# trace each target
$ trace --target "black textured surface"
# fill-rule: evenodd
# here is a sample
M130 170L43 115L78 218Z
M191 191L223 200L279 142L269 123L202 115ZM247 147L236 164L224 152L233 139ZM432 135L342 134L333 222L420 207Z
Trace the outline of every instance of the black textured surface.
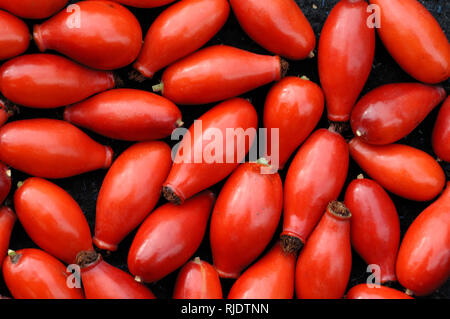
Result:
M94 229L96 198L106 171L101 170L62 180L52 180L57 184L69 192L79 204L85 214L93 233ZM398 82L415 82L395 63L377 36L376 54L371 75L362 93L363 94L383 84ZM224 28L206 45L223 43L258 53L270 54L255 43L242 31L232 12ZM329 12L338 0L296 0L312 25L318 40L324 22ZM437 107L419 127L401 142L421 149L434 156L431 146L431 133L438 111ZM431 203L412 202L392 195L400 217L402 236L416 216ZM449 38L450 32L450 3L446 0L421 1L439 22ZM305 75L318 84L317 58L306 61L290 61L289 75L298 76ZM121 243L117 252L104 256L105 260L127 272L127 253L135 234L135 230ZM158 298L170 298L174 286L177 271L160 281L149 285ZM62 119L62 109L54 110L34 110L21 107L20 114L13 117L11 121L28 118L43 117ZM369 274L366 271L366 265L358 255L354 253L352 272L348 288L364 282ZM16 250L36 246L25 233L21 225L17 222L12 235L10 247ZM262 126L262 114L265 97L271 85L267 85L244 95L250 98L259 115L259 125ZM136 9L130 8L140 21L145 34L153 20L166 7L154 9ZM140 84L127 79L131 66L117 71L125 81L124 87L138 88L151 91L151 85L157 84L162 72L157 73L153 79ZM190 126L196 118L214 105L180 107L186 127ZM99 142L111 146L116 156L132 144L108 139L86 131L92 137ZM212 262L209 244L208 229L203 243L193 257L198 256L207 261ZM25 180L28 176L16 170L12 170L13 188L7 200L7 204L13 205L12 198L18 181ZM450 298L450 283L448 280L445 285L427 298ZM362 172L352 160L347 181L341 196L341 201L348 183ZM232 280L222 280L225 297L233 282ZM10 295L0 275L0 295ZM329 127L325 112L318 127ZM450 176L450 163L441 163L446 172L447 180ZM37 52L36 46L32 43L27 53ZM223 182L211 188L218 194ZM443 84L448 94L450 88L449 81ZM280 234L280 227L272 240L275 242ZM280 174L283 180L288 169L284 169ZM27 21L30 27L40 21ZM170 139L166 139L167 144L175 145ZM402 288L396 283L393 287ZM165 202L162 198L159 205Z

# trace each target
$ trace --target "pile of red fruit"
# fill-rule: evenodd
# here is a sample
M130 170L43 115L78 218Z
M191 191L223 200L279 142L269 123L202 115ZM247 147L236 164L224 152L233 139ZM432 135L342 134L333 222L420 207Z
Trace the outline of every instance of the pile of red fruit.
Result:
M9 296L18 299L155 299L151 284L177 273L176 283L168 290L177 299L293 299L323 299L360 298L403 299L430 295L446 283L450 274L450 183L442 166L450 160L450 102L445 87L450 75L450 43L433 15L418 0L339 0L330 12L318 38L295 0L121 0L112 1L24 0L0 0L0 203L0 268ZM363 95L363 90L372 72L377 34L393 59L415 81L384 84ZM103 169L102 184L92 205L96 205L94 229L79 204L58 182ZM267 54L259 54L227 45L208 45L229 20L232 14L251 41L264 49ZM434 155L401 142L440 106L430 143ZM403 230L392 196L430 204ZM375 283L348 287L355 251L374 271ZM183 120L199 105L211 105L184 134L174 152L166 141L184 126ZM302 74L290 75L289 68L305 60L315 61L320 83L315 83ZM106 260L115 254L128 236L133 237L126 250L126 269L117 268ZM14 250L13 230L19 223L35 247ZM257 129L266 128L268 144L259 160L249 160L253 145L261 141ZM134 12L148 12L165 5L146 31ZM262 107L241 96L268 86ZM128 143L124 151L93 139L97 136ZM353 161L368 178L348 173ZM210 249L206 256L194 258L205 241ZM59 119L48 118L46 111L64 109ZM17 119L16 113L34 109L32 117ZM17 186L11 182L11 173L26 177ZM230 291L225 294L223 283L225 278L234 279ZM330 121L327 129L318 125L325 116ZM118 70L127 70L128 80L118 75ZM30 31L28 21L38 21ZM149 84L153 78L160 84Z

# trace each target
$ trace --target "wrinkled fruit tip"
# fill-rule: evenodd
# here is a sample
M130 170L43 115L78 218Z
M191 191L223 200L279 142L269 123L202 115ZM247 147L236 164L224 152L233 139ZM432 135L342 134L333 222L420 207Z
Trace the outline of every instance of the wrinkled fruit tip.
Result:
M331 201L328 205L327 210L332 214L340 218L347 219L351 218L351 216L352 216L350 211L343 202L335 201Z
M281 238L281 245L284 253L288 254L292 254L296 253L300 250L302 249L303 245L302 241L298 238L292 236L286 235L282 235Z
M175 193L171 187L167 186L163 186L163 195L165 199L174 204L179 205L182 203L182 202L179 196Z
M101 257L102 256L93 250L88 250L90 251L82 251L77 254L76 259L76 264L80 266L82 268L84 268L100 259Z
M281 70L281 78L284 78L287 74L289 67L289 63L285 60L280 58Z

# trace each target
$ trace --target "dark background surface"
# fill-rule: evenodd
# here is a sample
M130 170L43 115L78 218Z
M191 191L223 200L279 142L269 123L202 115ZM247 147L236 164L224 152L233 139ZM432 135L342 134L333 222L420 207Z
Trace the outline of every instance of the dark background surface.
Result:
M66 179L52 181L70 193L79 204L85 215L94 234L96 198L107 170L101 170ZM383 84L399 82L415 82L415 80L406 74L390 56L377 36L376 53L371 74L362 93L363 94ZM232 12L226 25L207 45L225 44L262 54L270 54L250 39L241 29ZM296 0L310 22L318 39L323 25L329 13L338 0ZM400 142L421 149L435 157L431 147L431 132L439 110L438 106L418 128ZM399 214L401 225L402 237L416 216L432 202L412 202L391 194ZM450 3L446 0L421 1L439 22L448 38L450 34ZM289 76L308 76L314 83L319 83L317 68L317 58L306 61L290 61ZM136 232L134 231L119 245L119 250L109 255L103 254L105 260L115 266L127 271L126 261L129 248ZM178 270L176 271L158 282L148 285L158 298L171 298ZM10 121L40 117L62 119L63 110L36 110L20 107L20 114L15 115ZM366 271L366 263L354 252L352 272L348 288L360 283L364 283L369 275ZM15 250L36 247L24 231L20 223L16 223L11 240L10 247ZM157 73L152 80L139 83L127 79L132 66L116 71L125 82L124 87L136 88L151 91L151 86L158 83L162 72ZM265 98L272 83L244 95L245 98L250 98L259 115L259 126L262 127L262 115ZM130 9L140 21L145 35L152 22L165 7L153 9ZM192 122L215 104L200 106L180 106L186 127L190 126ZM114 141L88 131L84 131L97 141L113 148L116 157L133 143ZM211 263L208 228L203 243L193 257L197 256ZM13 187L6 201L8 205L13 206L12 198L18 182L26 179L28 175L12 169ZM342 201L347 185L362 171L351 159L347 181L340 196ZM439 299L443 298L450 299L450 280L438 290L427 298ZM226 297L234 280L222 280L224 295ZM0 295L10 296L1 276L0 277ZM317 128L327 128L328 124L325 111ZM448 180L450 179L450 163L441 163ZM268 249L276 242L281 230L281 223ZM218 195L223 182L211 188ZM285 169L280 172L283 182L290 162L288 162ZM27 53L37 52L36 46L32 43ZM443 85L448 93L450 88L450 84L448 80ZM172 146L177 142L169 139L165 141ZM39 21L26 21L30 27ZM393 284L394 288L403 289L397 284ZM347 138L351 137L348 132L343 135ZM166 201L161 198L159 206Z

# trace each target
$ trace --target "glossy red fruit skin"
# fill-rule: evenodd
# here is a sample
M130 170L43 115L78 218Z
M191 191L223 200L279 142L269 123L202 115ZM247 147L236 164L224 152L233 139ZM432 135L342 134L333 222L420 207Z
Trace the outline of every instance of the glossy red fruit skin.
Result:
M103 168L108 168L111 164L113 153L110 147L102 145L96 142L83 132L71 124L64 121L49 119L32 119L12 122L0 128L0 160L12 167L34 176L48 178L64 178Z
M80 288L69 288L67 281L69 274L66 269L65 265L55 258L43 251L38 249L23 249L16 252L16 257L6 257L3 263L3 275L6 284L14 299L84 299L83 293Z
M112 251L117 250L117 246L122 240L127 235L140 224L153 209L160 198L162 185L168 174L172 164L170 147L165 142L155 141L137 143L126 150L116 159L107 174L100 189L97 202L94 244L99 248Z
M120 68L131 64L137 57L142 46L142 31L139 23L135 16L126 8L119 4L109 1L83 1L77 3L80 20L79 26L73 26L74 12L65 10L39 25L34 25L33 37L41 53L50 49L61 53L80 63L96 69L109 70Z
M185 0L174 4L163 12L152 24L145 38L144 44L137 60L134 64L133 67L146 77L151 78L156 72L178 60L194 52L199 49L209 41L224 25L229 15L230 8L227 0Z
M351 238L352 246L369 265L374 264L379 265L381 273L380 281L383 283L390 281L396 281L395 266L400 240L400 224L398 214L395 206L389 196L379 184L369 179L356 179L351 182L346 191L344 203L352 213L351 226Z
M333 214L330 208L330 204L300 253L296 264L295 286L296 294L299 299L339 299L343 297L347 286L351 271L352 257L350 238L350 224L351 214L344 216Z
M430 294L444 284L450 275L450 181L446 189L439 198L419 215L409 227L402 241L399 252L396 266L397 276L400 284L411 291L418 296L422 296Z
M112 0L112 1L120 3L124 5L141 8L150 8L162 6L166 5L175 1L176 0Z
M195 258L194 260L187 263L180 271L177 277L173 295L173 299L222 299L223 297L221 283L217 272L214 267L205 261Z
M4 164L0 162L0 204L4 202L4 201L8 195L11 189L11 170Z
M284 78L273 86L269 92L266 99L264 109L264 127L268 129L267 134L267 143L268 156L271 156L271 148L276 146L272 144L272 129L278 128L279 139L278 146L279 162L279 168L282 169L292 154L306 139L317 125L322 115L324 108L324 96L320 87L307 79L289 76ZM274 164L274 159L270 159L273 166Z
M104 136L115 139L129 141L141 141L161 139L170 136L173 130L181 124L181 113L177 106L170 101L158 95L145 91L133 89L114 89L99 94L89 99L74 105L67 107L64 113L64 119L78 126L86 128Z
M346 299L414 299L414 298L402 292L395 289L383 286L378 286L371 288L366 284L360 284L353 287L348 291L346 295Z
M78 102L94 94L113 88L115 85L114 75L110 72L91 70L63 57L51 54L28 54L13 59L5 63L0 69L0 90L5 97L14 103L29 107L38 108L52 108L59 107Z
M144 282L153 282L161 279L183 265L188 261L198 248L203 239L205 232L208 220L214 201L214 195L209 191L205 191L180 205L169 203L162 206L155 210L144 222L140 227L131 245L128 256L128 268L130 272Z
M152 292L144 285L135 281L131 275L111 265L103 260L101 255L97 260L84 267L81 268L81 278L86 299L154 299L156 298Z
M349 120L351 111L366 82L371 70L375 52L375 29L368 27L367 22L368 14L366 1L360 0L341 0L331 11L323 27L319 41L318 54L318 62L320 81L325 94L329 121L344 122Z
M427 9L418 0L370 0L371 4L379 5L380 11L380 17L381 27L376 30L381 38L385 46L392 56L403 69L413 77L419 81L431 84L435 84L447 80L450 75L450 45L446 36L439 24Z
M227 299L292 299L294 295L294 285L296 254L285 253L278 242L270 251L259 260L247 269L235 282L232 287Z
M445 186L445 174L441 167L433 157L422 151L406 145L396 144L381 146L377 146L364 143L361 139L356 137L349 142L350 155L365 172L387 190L397 195L411 200L420 201L427 201L431 200L437 196Z
M366 143L377 145L384 145L391 144L403 138L414 130L439 103L445 98L446 94L445 90L439 86L432 86L416 83L396 83L384 85L373 90L359 100L352 112L351 119L351 124L354 134L360 137Z
M237 0L230 0L233 11L243 29L253 40L272 53L294 60L304 59L311 55L316 45L316 40L313 29L301 10L294 0L249 0L245 1Z
M162 95L177 104L188 105L204 104L221 101L230 98L235 97L268 83L279 80L283 77L282 62L278 56L259 55L247 51L224 45L215 45L196 52L168 67L164 72L162 78Z
M325 129L319 129L313 133L298 151L288 170L284 187L284 218L282 235L298 238L304 244L308 237L324 213L329 202L336 199L339 195L344 184L347 174L349 162L349 157L348 148L343 137L336 133Z
M221 103L209 110L198 119L202 125L201 133L195 124L191 126L181 142L170 173L163 186L171 191L176 197L176 201L181 202L199 192L217 183L227 177L239 164L244 158L253 142L256 135L257 121L257 113L253 106L247 101L243 99L237 98ZM212 129L221 131L223 139L223 147L220 151L224 154L216 154L216 161L212 163L207 161L205 154L210 154L204 150L211 146L213 140L204 133ZM244 129L241 133L237 132L237 138L234 138L234 142L233 155L226 150L227 141L232 142L231 138L227 138L226 129ZM245 154L241 154L237 147L238 143L238 138L245 143ZM244 136L248 130L248 137ZM166 199L168 197L165 191Z
M7 253L9 246L11 234L17 218L13 211L9 207L3 206L0 209L0 261L3 261ZM2 266L2 262L0 262L0 271Z
M93 250L91 234L87 221L81 209L75 200L64 190L58 186L44 179L35 177L31 177L24 181L23 185L18 188L14 195L14 204L17 216L29 237L41 248L52 255L68 264L72 264L76 262L76 256L80 251Z
M447 97L439 112L433 131L432 140L433 149L437 156L441 159L447 162L450 162L450 98Z
M68 0L24 0L17 1L5 0L0 0L0 8L8 11L19 17L29 19L43 19L49 17L63 8L68 2Z
M5 60L19 55L25 52L29 45L30 40L30 36L29 31L27 25L23 21L11 14L5 11L0 10L0 25L2 25L2 29L0 31L0 60Z
M281 179L278 173L272 174L265 174L260 170L266 165L257 163L244 163L237 168L229 178L223 187L218 197L212 214L210 228L210 241L214 265L220 276L224 278L238 278L241 272L262 253L272 239L280 220L283 204L283 187Z

